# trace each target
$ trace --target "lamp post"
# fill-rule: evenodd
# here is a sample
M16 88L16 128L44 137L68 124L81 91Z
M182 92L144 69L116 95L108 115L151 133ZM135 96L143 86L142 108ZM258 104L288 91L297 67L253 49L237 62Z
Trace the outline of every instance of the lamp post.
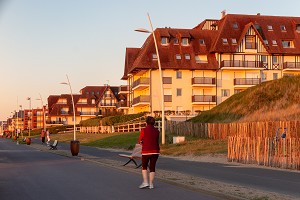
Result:
M163 76L162 74L161 63L158 48L157 42L153 28L149 13L147 13L147 14L151 29L151 31L148 30L143 28L136 29L135 31L146 33L151 33L153 37L154 40L157 57L159 70L160 80L161 96L161 100L162 118L162 132L161 130L162 136L162 144L165 144L165 120L164 103L164 99L163 82Z
M28 136L30 137L31 122L32 118L31 103L31 97L27 97L27 99L29 102L29 107L28 118L29 116L28 121ZM30 112L30 117L29 115Z
M42 100L41 94L39 94L40 98L36 98L36 100L40 100L41 101L43 116L43 127L42 125L44 132L46 128L45 125L45 112L43 102L43 98Z
M66 75L67 79L68 82L61 82L60 84L68 85L70 90L72 102L73 110L73 122L74 122L73 124L74 128L73 126L74 131L73 134L74 138L72 139L74 139L70 144L71 152L73 156L77 156L79 152L79 141L76 140L76 118L75 111L76 113L75 108L74 100L73 96L72 89L68 76L69 75Z

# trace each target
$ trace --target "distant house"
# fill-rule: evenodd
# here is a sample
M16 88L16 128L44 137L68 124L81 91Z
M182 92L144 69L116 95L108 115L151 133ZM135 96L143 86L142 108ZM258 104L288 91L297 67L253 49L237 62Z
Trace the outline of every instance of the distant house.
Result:
M252 15L228 14L223 13L221 19L207 19L192 29L168 28L158 28L153 31L157 40L162 70L164 99L164 105L166 113L173 116L194 115L202 111L208 110L223 102L231 96L248 88L269 80L273 80L285 76L300 75L300 17ZM144 111L155 114L161 112L161 106L160 79L158 67L158 57L156 53L153 35L150 34L141 48L126 48L124 73L122 79L127 81L128 90L127 94L128 104L128 113L136 113Z
M89 119L98 116L105 116L114 115L118 113L122 113L122 109L117 109L117 104L121 101L119 93L119 87L106 85L104 86L87 86L81 89L79 94L73 94L75 108L76 124L83 120ZM60 95L50 95L48 98L48 107L49 111L47 123L56 124L61 124L68 125L73 124L74 119L74 114L71 96L70 94L64 94ZM121 97L125 99L125 97Z

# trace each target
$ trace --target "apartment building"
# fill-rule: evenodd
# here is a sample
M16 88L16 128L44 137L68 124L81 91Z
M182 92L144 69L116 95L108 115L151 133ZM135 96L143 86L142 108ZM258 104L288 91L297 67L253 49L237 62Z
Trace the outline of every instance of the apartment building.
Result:
M252 15L232 14L222 13L221 19L207 19L191 29L165 28L157 28L154 32L157 43L161 64L163 80L164 104L166 115L194 115L202 111L208 110L221 103L234 94L265 81L273 80L286 76L300 75L300 17ZM123 80L127 80L128 88L127 98L129 102L128 113L136 113L144 111L158 114L161 110L160 79L158 67L158 56L156 52L153 36L150 34L141 48L127 48L126 53Z
M103 86L87 86L80 90L80 94L73 94L75 110L76 124L80 123L80 121L92 118L98 116L105 116L114 115L122 111L122 107L117 105L122 100L126 103L126 97L122 97L120 100L119 87L105 85ZM59 95L50 95L48 98L48 107L49 111L47 123L50 124L57 124L72 125L74 122L74 113L73 108L72 99L70 94L63 94Z

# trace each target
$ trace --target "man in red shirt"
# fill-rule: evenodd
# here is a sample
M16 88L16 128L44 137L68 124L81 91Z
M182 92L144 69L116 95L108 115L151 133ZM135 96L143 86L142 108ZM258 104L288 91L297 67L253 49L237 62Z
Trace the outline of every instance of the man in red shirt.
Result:
M155 175L155 171L156 163L158 159L160 151L159 142L159 131L158 129L154 127L155 121L154 117L148 116L146 119L147 126L141 130L140 135L138 141L138 143L142 144L142 172L143 182L139 187L140 189L149 187L150 189L154 189L153 183ZM149 178L149 183L148 180L148 175L147 170L148 164L149 162L149 171L150 169Z

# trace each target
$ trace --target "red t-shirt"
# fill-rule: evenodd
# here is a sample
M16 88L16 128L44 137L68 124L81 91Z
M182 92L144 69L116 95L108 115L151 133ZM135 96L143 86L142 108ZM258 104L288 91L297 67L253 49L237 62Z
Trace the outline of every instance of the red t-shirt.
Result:
M158 129L151 125L147 125L146 127L142 129L139 137L138 142L142 144L142 154L146 155L147 154L159 154L160 150L159 143L159 133Z

